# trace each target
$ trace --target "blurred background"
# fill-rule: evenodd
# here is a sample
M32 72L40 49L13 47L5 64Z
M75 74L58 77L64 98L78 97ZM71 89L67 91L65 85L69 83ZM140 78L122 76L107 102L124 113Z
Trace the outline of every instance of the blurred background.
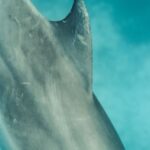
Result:
M94 60L93 64L94 70L94 75L93 77L94 81L93 85L94 91L109 116L126 148L126 150L150 150L150 79L150 0L85 0L90 17L93 41L93 48ZM49 20L61 20L68 14L73 4L73 0L32 0L39 11Z

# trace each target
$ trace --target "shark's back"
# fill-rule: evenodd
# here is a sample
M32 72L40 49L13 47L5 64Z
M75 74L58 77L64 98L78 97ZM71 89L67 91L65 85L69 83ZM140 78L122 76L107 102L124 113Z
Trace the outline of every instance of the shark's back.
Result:
M75 0L71 13L63 20L58 22L48 22L33 6L30 1L20 0L0 0L0 66L0 124L8 141L7 142L11 150L124 150L123 146L111 123L99 102L93 94L92 89L92 59L91 36L88 17L84 3L82 0Z

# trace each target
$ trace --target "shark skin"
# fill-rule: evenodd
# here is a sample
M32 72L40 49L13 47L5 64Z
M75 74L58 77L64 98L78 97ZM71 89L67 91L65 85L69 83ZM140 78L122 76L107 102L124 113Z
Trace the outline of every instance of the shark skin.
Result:
M70 14L63 20L56 22L48 21L40 14L29 0L0 0L0 129L2 128L7 144L8 150L125 150L115 130L102 107L92 91L92 52L91 35L88 14L83 0L75 0Z

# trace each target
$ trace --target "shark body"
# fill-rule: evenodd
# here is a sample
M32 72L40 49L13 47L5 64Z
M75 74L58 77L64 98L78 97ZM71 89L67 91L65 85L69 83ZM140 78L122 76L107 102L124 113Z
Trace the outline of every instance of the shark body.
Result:
M7 140L8 150L93 150L125 150L117 134L102 107L92 92L92 51L91 36L88 13L87 12L83 0L75 0L74 4L70 13L65 19L57 22L48 22L35 8L30 1L20 0L0 0L0 74L0 125L3 130Z

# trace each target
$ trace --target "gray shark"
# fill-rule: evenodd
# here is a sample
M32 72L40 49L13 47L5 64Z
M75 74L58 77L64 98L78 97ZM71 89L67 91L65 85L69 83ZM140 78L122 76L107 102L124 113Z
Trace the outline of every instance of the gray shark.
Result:
M30 0L0 0L0 127L3 131L4 136L6 137L8 150L125 150L115 130L102 107L94 94L92 90L92 53L91 34L88 14L83 0L75 0L71 11L65 19L55 22L50 22L39 13Z

